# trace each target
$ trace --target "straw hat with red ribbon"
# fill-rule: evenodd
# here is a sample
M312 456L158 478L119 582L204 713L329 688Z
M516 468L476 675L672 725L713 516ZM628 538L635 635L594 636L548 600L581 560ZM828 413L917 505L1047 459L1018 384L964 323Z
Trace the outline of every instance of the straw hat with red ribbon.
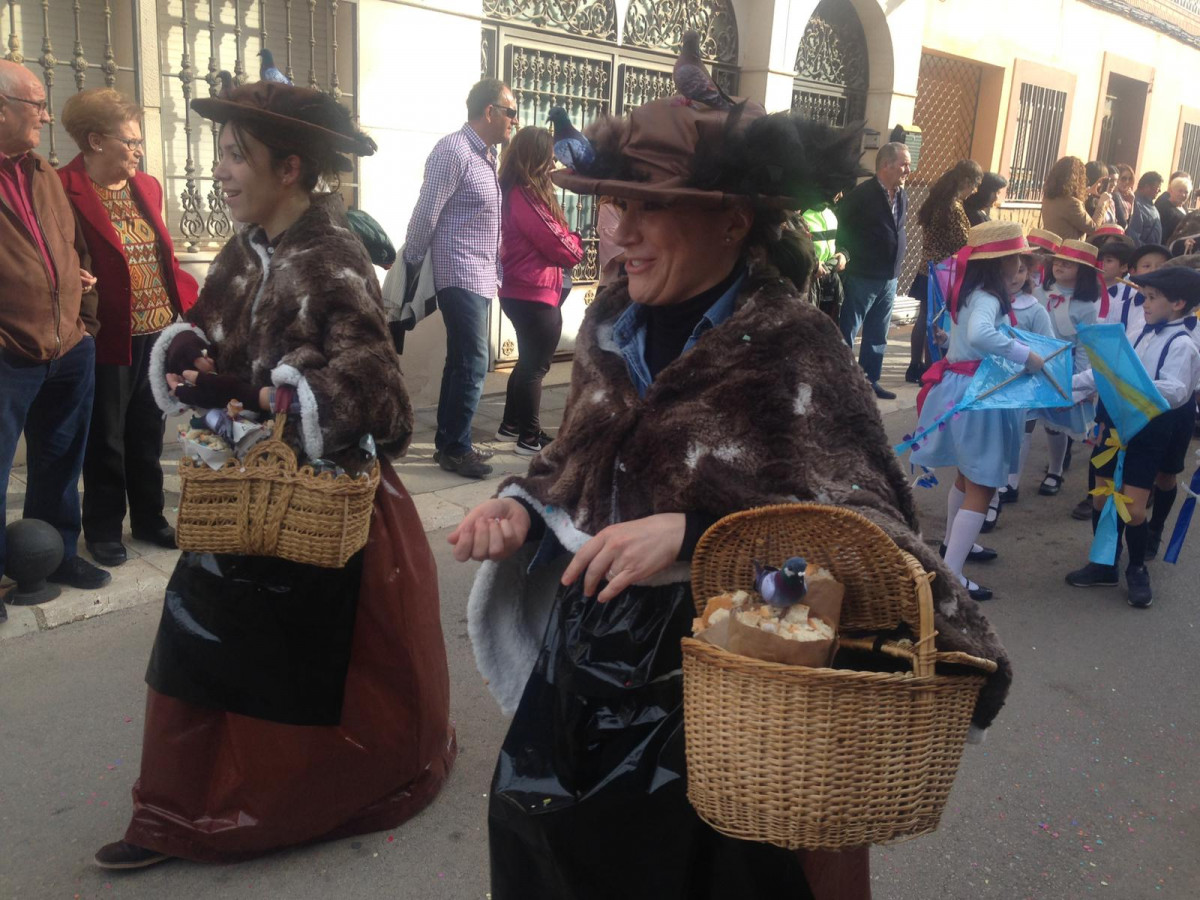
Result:
M1100 269L1099 254L1098 248L1092 244L1084 241L1068 239L1062 242L1052 257L1076 263L1093 269L1099 284L1100 296L1100 319L1107 318L1109 306L1109 296L1107 290L1107 284Z
M998 220L982 222L970 229L967 244L954 255L954 279L948 298L948 307L952 321L956 323L960 294L968 263L972 260L992 259L1031 252L1022 224L1014 221Z
M1105 240L1112 238L1122 238L1126 237L1125 230L1120 226L1114 223L1110 223L1101 226L1092 232L1090 238L1092 242L1098 246L1102 244Z
M1050 231L1040 228L1030 228L1027 237L1028 242L1032 248L1039 248L1054 253L1058 248L1062 241L1060 236Z

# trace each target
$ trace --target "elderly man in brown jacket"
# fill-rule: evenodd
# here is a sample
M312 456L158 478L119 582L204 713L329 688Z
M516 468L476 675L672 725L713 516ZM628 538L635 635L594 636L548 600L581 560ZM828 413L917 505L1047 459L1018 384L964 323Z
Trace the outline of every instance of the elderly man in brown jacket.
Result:
M0 518L5 512L5 496L19 436L24 433L29 463L23 516L44 520L61 532L64 559L49 580L81 588L98 588L112 580L110 574L76 555L81 523L77 484L83 459L93 398L97 294L88 283L86 248L58 176L45 159L32 152L39 145L41 127L49 121L44 88L30 70L9 61L0 61ZM0 572L4 568L6 553L4 533L0 529Z

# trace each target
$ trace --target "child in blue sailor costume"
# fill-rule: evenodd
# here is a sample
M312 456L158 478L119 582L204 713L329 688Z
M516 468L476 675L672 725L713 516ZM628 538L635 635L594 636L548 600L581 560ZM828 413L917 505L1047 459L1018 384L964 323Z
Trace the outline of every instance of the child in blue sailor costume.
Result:
M952 324L946 356L923 376L924 389L918 400L919 414L917 433L922 433L948 410L960 403L981 360L988 355L998 355L1024 366L1033 373L1041 369L1042 359L1023 343L1000 332L999 325L1016 323L1011 309L1009 279L1015 277L1022 253L1030 253L1019 223L998 221L981 223L970 230L967 249L971 250L962 285L952 287L950 301ZM993 593L962 575L966 561L994 559L996 554L974 543L986 520L986 512L996 489L1007 484L1009 474L1018 467L1025 415L1022 409L966 410L931 432L911 454L911 463L929 468L954 466L959 472L948 494L946 537L942 549L946 564L976 600L989 600Z
M1129 556L1126 572L1129 604L1140 609L1152 605L1152 592L1146 562L1151 546L1156 550L1177 492L1176 476L1183 470L1195 421L1194 394L1200 386L1200 356L1186 323L1200 301L1200 272L1183 266L1171 266L1131 278L1141 288L1146 324L1134 344L1135 352L1171 409L1155 417L1127 443L1121 492L1128 497L1129 523L1118 520L1118 536L1122 531ZM1117 560L1110 565L1091 563L1067 575L1067 583L1079 587L1114 586L1118 585ZM1090 369L1074 376L1073 386L1075 397L1090 395L1095 391L1095 375ZM1097 469L1097 481L1110 484L1116 465L1115 457ZM1092 524L1095 532L1106 497L1095 497ZM1106 429L1111 429L1111 420L1101 403L1097 416ZM1155 491L1153 513L1147 522L1147 503L1151 490ZM1093 455L1103 453L1104 447L1098 443Z

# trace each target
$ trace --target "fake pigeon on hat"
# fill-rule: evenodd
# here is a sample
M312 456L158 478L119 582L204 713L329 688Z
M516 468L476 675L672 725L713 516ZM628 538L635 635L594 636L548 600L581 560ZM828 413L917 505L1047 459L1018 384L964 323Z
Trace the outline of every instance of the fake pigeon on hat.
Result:
M684 35L680 54L675 63L673 73L676 90L690 101L699 102L718 109L729 109L735 105L733 100L712 78L700 55L699 36L695 30L688 30Z
M263 48L258 54L262 60L260 67L260 76L261 80L271 82L290 85L294 82L278 69L275 64L272 53L269 49Z
M553 126L554 144L553 148L555 157L563 166L585 174L595 159L595 152L590 142L572 123L566 110L562 107L554 107L549 110L548 119Z

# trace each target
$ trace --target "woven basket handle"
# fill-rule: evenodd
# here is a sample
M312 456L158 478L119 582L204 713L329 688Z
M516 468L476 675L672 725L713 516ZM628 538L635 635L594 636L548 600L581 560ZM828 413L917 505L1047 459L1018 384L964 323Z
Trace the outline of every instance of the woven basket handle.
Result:
M246 468L276 466L288 473L296 473L298 466L294 451L282 440L287 417L286 412L277 412L275 416L275 426L271 437L255 445L247 454L243 464Z

